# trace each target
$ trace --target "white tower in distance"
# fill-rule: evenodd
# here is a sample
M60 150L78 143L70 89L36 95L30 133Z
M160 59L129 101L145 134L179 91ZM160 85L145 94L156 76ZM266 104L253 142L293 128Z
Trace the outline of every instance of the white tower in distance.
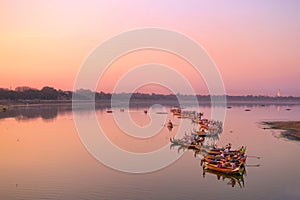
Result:
M280 89L279 88L276 96L278 97L281 97Z

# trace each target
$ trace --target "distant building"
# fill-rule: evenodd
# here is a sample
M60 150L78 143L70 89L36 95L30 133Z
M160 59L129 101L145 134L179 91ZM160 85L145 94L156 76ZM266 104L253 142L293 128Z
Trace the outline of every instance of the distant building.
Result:
M280 89L279 89L276 96L279 97L281 97Z

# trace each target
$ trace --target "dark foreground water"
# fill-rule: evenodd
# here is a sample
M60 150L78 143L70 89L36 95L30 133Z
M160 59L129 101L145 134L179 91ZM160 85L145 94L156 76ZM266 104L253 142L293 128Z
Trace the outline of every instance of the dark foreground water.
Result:
M169 138L175 136L178 130L176 126L171 132L162 125L166 122L161 121L158 133L148 138L138 139L123 133L116 124L111 113L107 113L105 109L96 111L96 116L108 139L117 146L129 152L142 153L154 151L163 147L168 147L170 155L177 155L184 152L180 158L169 166L154 172L137 174L120 172L104 165L90 154L82 143L76 129L73 118L73 114L68 108L60 107L29 107L0 113L0 199L140 199L220 199L224 200L243 199L300 199L300 175L299 171L300 161L300 142L290 141L280 137L277 131L262 128L261 121L284 120L300 120L300 106L259 106L251 107L241 106L228 109L223 132L218 139L210 140L221 146L231 142L235 149L241 145L246 145L248 155L261 157L258 159L250 156L247 161L246 174L241 177L234 177L208 172L204 173L200 164L201 154L195 155L193 151L170 147ZM152 121L148 114L144 114L144 108L133 109L122 112L116 108L113 113L121 118L129 113L133 121L140 127L145 127ZM173 120L176 125L182 123L187 132L194 127L188 119L178 119L168 115L154 113L169 110L169 108L162 110L158 108L153 108L152 120L164 118ZM81 121L87 125L94 115L93 111L79 110ZM131 162L117 155L110 155L122 162ZM199 107L209 117L210 107ZM104 154L108 152L105 148L99 147ZM245 111L248 107L252 111Z

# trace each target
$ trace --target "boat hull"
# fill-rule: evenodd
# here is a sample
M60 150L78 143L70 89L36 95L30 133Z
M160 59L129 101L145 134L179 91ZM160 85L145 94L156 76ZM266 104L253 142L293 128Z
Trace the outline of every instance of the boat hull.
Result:
M208 169L219 172L230 174L238 174L242 175L244 172L244 167L241 166L241 165L233 169L228 167L224 168L223 167L219 167L215 164L213 164L205 162L203 165L203 169Z

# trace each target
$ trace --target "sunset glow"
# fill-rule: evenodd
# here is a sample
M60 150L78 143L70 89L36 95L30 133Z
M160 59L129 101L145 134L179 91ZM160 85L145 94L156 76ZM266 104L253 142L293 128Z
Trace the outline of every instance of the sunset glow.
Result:
M76 77L81 65L92 50L108 38L125 31L145 27L156 27L174 30L186 35L199 43L207 52L218 67L224 81L226 92L230 95L243 95L250 94L275 96L279 88L282 96L300 96L299 82L300 72L300 62L299 58L300 46L300 1L293 0L283 1L276 0L256 1L196 1L181 2L169 1L79 1L16 1L0 1L0 66L1 72L0 87L13 89L18 86L27 86L34 87L39 89L46 85L65 90L72 90ZM197 94L208 94L207 88L200 75L194 73L193 68L183 60L171 54L165 52L145 50L128 54L115 61L99 81L98 91L112 92L114 86L120 77L130 69L146 63L161 63L176 69L190 81ZM166 93L170 90L159 87L154 87L152 91ZM179 87L177 92L184 93L184 89ZM149 87L145 87L144 92L150 92Z

